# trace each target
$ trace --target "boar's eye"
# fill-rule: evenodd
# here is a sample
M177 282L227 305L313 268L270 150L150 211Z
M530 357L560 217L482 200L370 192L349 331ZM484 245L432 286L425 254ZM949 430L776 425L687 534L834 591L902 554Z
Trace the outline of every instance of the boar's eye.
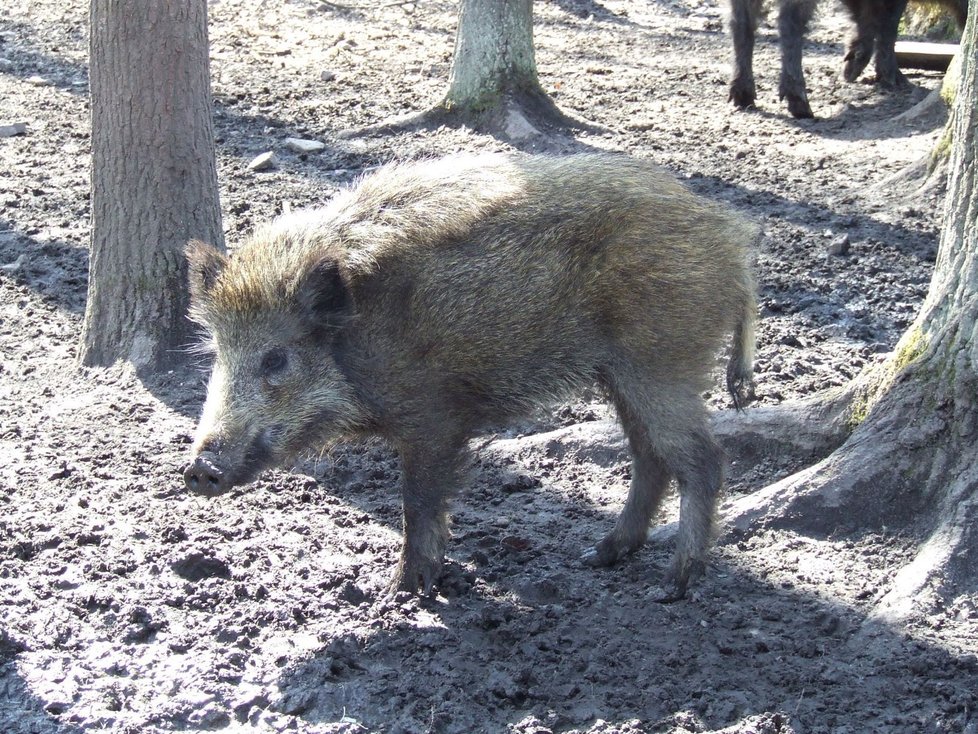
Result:
M288 363L288 358L284 349L280 348L273 348L266 352L263 357L261 363L261 371L264 377L269 378L273 377L281 373L286 367Z

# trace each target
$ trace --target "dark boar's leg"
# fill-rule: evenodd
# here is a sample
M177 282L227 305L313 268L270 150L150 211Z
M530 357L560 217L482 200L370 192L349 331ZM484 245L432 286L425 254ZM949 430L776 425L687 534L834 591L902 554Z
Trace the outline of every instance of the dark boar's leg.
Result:
M731 0L731 14L730 25L734 49L734 67L729 89L729 101L739 108L747 108L754 105L756 98L756 89L752 69L752 60L757 26L762 4L760 0Z
M659 506L671 479L671 475L664 461L653 452L649 426L643 420L641 412L633 409L625 395L613 394L613 398L629 444L633 458L630 489L625 505L612 531L593 548L584 554L583 561L594 566L608 566L642 546L646 540L650 523Z
M438 444L432 436L414 443L401 446L399 452L402 464L403 542L401 557L390 588L390 592L405 591L429 595L440 574L445 546L448 539L448 504L463 482L464 457L459 443Z
M910 86L905 76L899 71L895 54L895 46L900 21L906 8L907 0L890 0L884 4L884 8L880 16L880 28L876 43L876 52L875 65L878 84L887 89L898 89Z
M676 478L681 499L679 528L676 551L671 568L662 584L661 601L674 601L683 597L689 583L705 570L705 561L713 533L715 507L723 479L723 453L711 436L706 410L695 386L627 377L628 370L620 370L607 380L625 430L633 456L632 483L626 504L612 532L583 557L590 565L608 565L642 545L646 539L649 523L658 507L671 476Z
M854 33L847 47L844 62L843 76L846 81L852 83L857 79L872 58L876 39L879 34L879 10L873 0L843 0L855 25Z
M665 594L660 601L674 601L684 597L689 583L703 574L705 570L707 553L714 531L714 519L717 500L723 481L723 452L710 433L704 420L703 425L688 436L686 449L678 459L677 478L680 491L680 527L673 564L663 584Z
M781 0L779 16L779 31L782 56L782 64L779 91L779 97L787 102L790 113L797 118L811 118L813 115L808 101L802 65L802 51L803 39L816 6L816 0Z

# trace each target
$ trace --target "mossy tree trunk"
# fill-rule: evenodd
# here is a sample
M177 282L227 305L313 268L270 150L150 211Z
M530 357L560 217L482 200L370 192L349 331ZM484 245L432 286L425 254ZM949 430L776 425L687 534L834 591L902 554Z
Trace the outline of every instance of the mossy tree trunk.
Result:
M962 49L961 83L952 115L953 134L948 191L938 258L929 293L917 318L885 365L867 374L845 395L844 412L852 430L839 448L813 466L734 503L726 519L734 528L747 532L765 526L793 528L825 535L883 528L903 530L921 539L915 559L897 574L889 591L876 608L876 617L894 621L927 610L930 605L960 594L978 591L978 309L978 92L978 62L976 36L978 21L971 12ZM830 414L839 415L838 394L824 404L834 406ZM812 420L822 417L813 409L807 413Z
M480 112L499 104L504 95L515 92L542 92L538 78L534 52L532 24L532 0L466 0L461 3L454 52L449 80L449 89L442 104L447 110L460 108Z
M465 126L498 135L515 143L538 141L546 134L568 128L597 131L600 127L567 115L561 111L540 84L535 57L531 0L460 0L455 46L446 95L433 107L423 112L376 124L360 130L345 131L342 135L347 137L359 134L385 134L418 127Z
M188 300L183 249L190 238L199 238L223 248L210 93L206 0L180 0L158 3L135 0L91 0L90 72L92 140L92 228L88 294L80 359L84 365L107 365L121 359L131 361L141 373L150 373L180 363L193 336L186 315Z
M561 127L589 127L561 112L539 82L534 50L532 11L532 0L461 0L455 47L450 74L448 91L439 105L429 113L435 119L448 122L457 121L479 128L499 131L511 139L530 138L543 131Z

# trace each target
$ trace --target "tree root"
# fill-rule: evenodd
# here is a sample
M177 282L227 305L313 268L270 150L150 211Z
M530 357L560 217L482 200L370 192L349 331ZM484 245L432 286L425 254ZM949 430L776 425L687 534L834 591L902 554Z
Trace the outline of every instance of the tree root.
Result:
M446 99L431 109L399 117L361 128L342 131L338 137L343 138L378 136L420 130L432 130L442 127L467 127L496 136L518 146L539 144L553 134L571 131L597 133L606 133L608 128L565 114L542 89L518 90L502 94L495 104L478 110L452 104Z
M971 459L973 448L959 434L962 426L975 422L975 416L963 417L958 406L931 402L926 380L916 373L912 379L897 379L868 416L833 453L809 467L756 492L735 499L723 511L723 523L736 534L751 534L765 528L787 529L808 535L835 537L871 530L901 530L920 541L914 560L898 571L891 585L870 615L871 620L895 623L926 612L953 595L978 591L978 471ZM804 433L795 443L804 448L813 443ZM777 423L760 423L768 433L773 432ZM809 412L798 423L805 429L812 416Z

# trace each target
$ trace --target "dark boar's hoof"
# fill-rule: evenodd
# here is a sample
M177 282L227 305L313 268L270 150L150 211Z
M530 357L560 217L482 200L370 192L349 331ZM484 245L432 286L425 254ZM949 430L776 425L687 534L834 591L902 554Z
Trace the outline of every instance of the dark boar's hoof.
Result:
M730 85L728 100L734 104L737 108L746 109L754 107L756 99L756 89L753 81L746 82L739 80L733 80Z
M440 559L415 558L402 559L384 597L392 598L399 592L406 592L423 596L432 596L435 585L441 575L442 563Z
M888 91L904 91L910 89L911 85L904 74L897 69L893 69L892 72L877 71L877 85Z
M846 82L851 83L855 82L868 64L872 57L873 51L872 43L867 44L855 44L849 48L844 58L843 76Z
M625 556L637 550L637 546L633 548L624 548L615 543L613 539L605 538L595 546L586 550L579 559L585 564L594 568L612 566Z
M690 583L704 575L705 571L705 563L700 560L691 560L679 569L673 567L653 592L653 599L659 603L672 603L684 599Z
M786 99L790 114L797 119L809 119L815 117L806 98L793 95L787 95L782 99Z
M208 496L219 495L229 488L228 475L224 470L211 460L208 456L201 454L188 466L184 470L184 478L187 489L193 493Z

